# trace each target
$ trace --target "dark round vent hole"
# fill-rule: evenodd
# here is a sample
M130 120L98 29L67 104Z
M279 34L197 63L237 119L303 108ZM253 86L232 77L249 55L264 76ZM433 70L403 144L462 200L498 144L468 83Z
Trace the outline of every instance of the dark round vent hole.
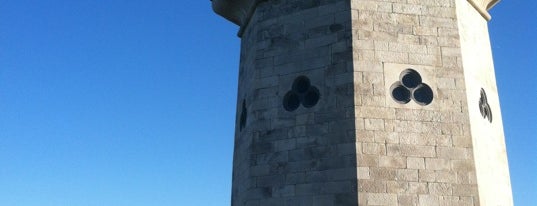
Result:
M296 92L303 94L303 93L307 92L311 85L310 86L310 82L308 78L304 76L301 76L296 78L292 86L292 89Z
M320 98L320 94L317 88L315 87L310 87L308 91L304 94L302 103L304 107L309 108L310 108L316 105Z
M401 104L405 104L409 102L411 99L411 95L409 90L403 86L400 82L397 82L393 84L390 89L392 97L395 101Z
M419 73L416 71L412 69L407 69L401 73L400 78L401 83L406 87L410 89L415 88L422 83L422 79Z
M431 88L426 84L419 84L413 91L412 97L418 104L423 106L427 105L431 103L433 99L433 92Z
M284 97L283 104L284 108L288 111L293 111L297 109L300 105L300 97L296 92L292 91L289 91Z

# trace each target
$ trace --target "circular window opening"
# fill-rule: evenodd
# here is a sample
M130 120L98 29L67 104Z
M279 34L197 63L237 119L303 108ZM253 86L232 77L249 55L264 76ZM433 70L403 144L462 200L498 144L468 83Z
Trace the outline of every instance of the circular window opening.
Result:
M487 98L486 92L485 92L483 88L481 90L481 100L480 98L481 101L480 102L488 103Z
M482 103L480 100L480 104L479 106L480 112L483 117L486 117L486 109L487 105Z
M303 106L307 108L310 108L316 105L320 98L320 94L317 88L315 87L310 87L308 91L304 94L303 101Z
M413 91L412 98L420 105L424 106L429 104L432 102L433 98L433 92L431 88L426 84L419 84Z
M293 91L289 91L284 97L283 104L284 108L288 111L293 111L297 109L300 105L300 99L299 95L295 92Z
M490 123L492 123L492 113L490 107L487 107L486 114L487 112L487 118Z
M392 97L397 103L404 104L408 103L411 99L410 95L410 91L406 88L399 82L395 82L390 88Z
M400 80L402 84L403 85L408 88L415 88L422 83L422 79L419 73L416 71L412 69L408 69L404 71L403 71L400 76Z
M310 82L308 78L304 76L301 76L296 78L292 86L292 89L296 92L303 94L303 93L307 92L310 87Z
M492 114L490 106L488 103L487 98L487 96L483 88L482 87L479 102L479 108L483 118L487 119L488 121L492 123Z
M242 108L240 119L240 130L241 132L244 127L245 127L247 119L247 111L245 99L244 101L243 99Z

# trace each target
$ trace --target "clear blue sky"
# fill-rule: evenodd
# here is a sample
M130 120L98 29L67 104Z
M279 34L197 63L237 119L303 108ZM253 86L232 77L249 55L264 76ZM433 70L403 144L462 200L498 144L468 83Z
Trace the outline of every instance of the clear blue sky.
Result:
M75 1L45 0L0 0L0 206L113 206L120 205L139 206L156 205L163 206L182 205L229 206L239 47L240 42L236 35L237 27L212 13L209 0L180 1L176 0L143 1L139 0L81 0ZM537 94L537 25L534 14L537 9L536 1L503 1L491 12L493 17L490 28L503 116L515 203L519 205L534 205L537 200Z

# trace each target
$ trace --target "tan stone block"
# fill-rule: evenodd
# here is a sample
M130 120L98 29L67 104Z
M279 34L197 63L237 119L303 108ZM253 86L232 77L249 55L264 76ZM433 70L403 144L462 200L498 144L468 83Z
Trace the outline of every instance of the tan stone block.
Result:
M378 31L371 31L363 30L359 30L357 31L358 35L358 38L362 40L376 40L391 41L395 41L399 38L398 37L397 33L386 32Z
M416 145L420 145L435 146L436 144L436 140L434 135L423 134L413 133L399 133L400 142L401 144Z
M451 195L452 193L452 185L448 183L428 183L428 185L429 193L435 195Z
M429 46L435 46L439 45L438 38L434 36L419 36L420 44L421 44ZM438 55L440 55L439 53Z
M460 47L460 41L458 37L445 36L441 36L437 38L439 47L440 46L453 47ZM460 65L462 64L457 64Z
M474 160L453 160L451 161L452 167L453 169L457 171L471 171L475 170Z
M451 89L456 89L457 87L454 78L437 78L437 86L438 88Z
M419 195L419 206L427 206L440 205L441 201L440 202L440 197L436 195Z
M451 135L436 135L436 145L439 146L453 146L452 139Z
M378 156L376 155L366 155L358 154L357 157L357 162L358 166L363 167L378 167L378 161L379 163Z
M363 79L364 83L377 84L384 84L384 74L380 72L364 72L363 75Z
M385 144L371 143L363 143L362 146L362 150L364 154L385 155L386 153L386 149Z
M442 52L442 56L453 56L457 57L461 56L461 50L460 48L448 47L441 47Z
M441 47L433 45L427 45L428 53L428 54L432 55L441 56Z
M374 41L374 49L378 51L389 51L389 42L387 41L376 41L378 40Z
M441 66L442 64L442 57L438 55L422 54L414 54L412 53L408 55L408 63L411 64L421 65L432 66Z
M425 161L427 170L449 170L451 169L451 165L449 160L445 159L431 158L426 158Z
M412 53L427 54L428 52L427 47L424 45L405 44L400 43L396 43L390 42L389 45L389 51L396 52Z
M354 63L354 70L357 71L363 71L378 72L382 72L383 70L383 68L382 63L378 62L368 61L355 60Z
M454 8L440 7L428 7L424 10L423 14L433 16L437 17L450 18L456 18L456 11Z
M477 206L480 204L476 201L473 200L478 198L474 197L469 197L461 196L456 204L456 205L467 206ZM454 203L453 205L455 205Z
M362 105L367 106L385 106L386 98L385 96L363 96L362 99Z
M408 25L398 24L394 22L377 22L373 24L374 28L374 31L384 32L398 34L412 34L413 30L412 29L412 25Z
M359 142L364 142L375 143L379 143L375 141L375 132L377 131L360 131L356 136L356 141Z
M399 132L394 132L397 124L395 120L386 119L385 122L385 131L389 132L393 132L396 136L398 133Z
M436 175L435 171L431 170L420 170L418 171L419 181L422 182L432 182L436 181Z
M379 159L379 167L394 168L406 168L406 158L404 157L383 156L382 156Z
M420 146L414 145L392 144L387 144L387 155L390 156L396 156L417 157L432 157L436 156L435 147L433 146Z
M394 19L397 24L409 25L414 26L420 25L420 20L419 16L415 15L407 14L393 14Z
M389 132L381 131L375 131L374 137L374 141L377 143L381 143L383 144L387 143L388 136Z
M471 158L469 155L470 150L466 148L450 147L437 147L437 157L446 159L461 160L469 159Z
M458 29L454 28L445 28L442 27L438 28L438 35L440 36L455 37L459 37L459 33Z
M383 95L383 97L386 93L384 86L384 83L376 83L374 84L373 85L373 94L376 95Z
M442 133L440 134L455 135L461 135L463 134L461 125L456 123L441 123L443 124L438 124L438 128L437 129Z
M399 169L397 170L396 171L396 179L400 181L410 181L417 182L418 180L418 170L408 169Z
M362 118L355 118L355 126L356 130L365 130L364 121L364 119Z
M395 123L396 124L394 129L398 132L414 133L433 134L438 134L442 132L438 130L438 125L440 125L440 123L434 122L424 122L416 121L396 120Z
M391 3L387 2L371 1L351 1L351 7L352 9L370 11L376 11L381 10L385 11L387 10L386 7L389 7L390 9L387 11L391 11L391 7Z
M440 121L442 115L440 112L432 110L421 110L415 109L399 108L395 110L395 114L397 118L397 119L402 120L423 121Z
M461 171L456 173L456 182L460 184L476 184L477 180L476 179L475 172L473 171L469 172Z
M354 51L353 55L355 58L353 59L360 61L368 61L374 59L375 59L375 51L373 50L357 50L355 51Z
M370 167L357 167L358 179L362 180L363 179L370 179L369 168Z
M421 15L424 9L425 11L426 7L424 6L412 4L406 4L394 3L393 6L393 12L395 13L410 14Z
M364 118L365 128L367 130L384 130L384 120L382 119L374 119L366 118L365 120Z
M409 185L408 182L394 181L388 181L386 182L387 192L390 193L394 193L398 194L407 193L405 192L409 190L408 189Z
M470 137L468 136L461 136L455 135L452 137L453 141L453 146L460 147L464 147L469 148L467 147L472 147L472 141Z
M367 199L367 204L370 205L397 205L397 196L396 194L376 193L369 193Z
M407 168L412 169L425 169L425 162L424 158L414 157L408 157L407 160Z
M386 185L385 181L377 180L373 179L371 180L367 180L363 179L365 180L358 180L358 192L362 192L379 193L385 193L386 191Z
M353 49L364 50L374 50L375 48L375 46L374 41L368 40L353 40L352 45L353 43Z
M420 16L420 25L425 26L432 26L448 28L456 28L457 26L457 22L455 18L438 17L428 16Z
M437 0L408 0L406 1L410 4L414 4L430 6L439 7L452 7L454 6L452 2L453 1Z
M365 203L367 202L367 198L369 193L363 192L359 193L358 194L358 202Z
M379 180L396 180L396 174L395 169L387 168L370 168L370 174L372 179Z
M410 62L409 61L409 54L407 53L399 52L379 51L375 51L375 54L376 60L384 62L395 63L412 63ZM413 54L416 55L420 55L418 54Z
M448 183L456 183L457 181L457 174L453 171L435 171L436 175L436 180L437 182Z
M425 182L409 182L409 187L407 193L410 194L427 194L428 192L427 183Z
M436 27L429 27L418 26L414 27L414 33L415 35L426 36L437 36L438 34L438 28Z
M398 144L400 143L400 139L399 138L398 133L394 132L387 132L386 134L385 143L390 144ZM385 120L385 124L386 126L386 122ZM387 128L387 126L384 127Z
M416 195L405 195L399 194L398 197L398 204L402 206L414 206L418 205L419 201L418 200L418 196Z
M419 36L406 34L398 34L398 38L397 42L401 43L412 44L420 44L420 41Z
M453 188L453 195L462 196L469 196L477 194L477 186L475 185L454 185ZM500 195L499 193L498 195Z
M356 112L356 116L358 117L365 118L390 119L394 119L395 117L395 112L393 108L380 107L376 107L362 106L361 108L360 106ZM385 126L383 125L382 129Z

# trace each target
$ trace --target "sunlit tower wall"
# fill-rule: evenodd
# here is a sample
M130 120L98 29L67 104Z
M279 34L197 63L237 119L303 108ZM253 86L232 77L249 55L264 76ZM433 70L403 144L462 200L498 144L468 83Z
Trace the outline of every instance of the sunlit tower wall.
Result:
M329 205L421 205L425 206L442 205L513 205L502 122L487 25L490 18L488 11L498 0L212 0L213 11L239 26L241 45L234 151L231 206L292 205Z

